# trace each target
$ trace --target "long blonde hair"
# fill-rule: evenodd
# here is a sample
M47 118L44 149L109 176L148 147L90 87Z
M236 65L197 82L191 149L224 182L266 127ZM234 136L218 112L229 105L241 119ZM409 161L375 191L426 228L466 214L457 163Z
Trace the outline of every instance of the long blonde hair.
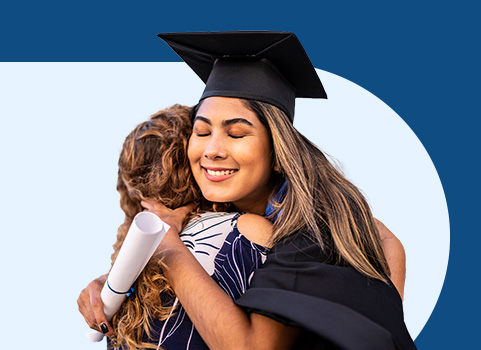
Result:
M120 205L125 214L124 222L119 228L111 259L113 264L123 243L135 215L144 209L139 204L144 199L161 203L170 208L175 208L201 199L200 191L193 178L186 153L188 140L191 134L190 107L175 105L151 116L149 120L140 124L126 137L119 159L119 166L117 188L120 195ZM133 286L135 290L135 299L128 298L111 321L116 334L117 345L122 345L125 349L154 348L158 346L141 341L144 334L149 338L154 334L151 325L153 317L165 321L173 308L163 306L160 296L163 292L173 296L173 290L161 270L165 267L161 260L152 258ZM190 214L183 223L194 215Z
M359 189L342 174L313 143L297 131L284 113L276 107L266 103L250 100L243 100L244 105L255 113L270 132L272 140L274 178L276 183L273 194L279 191L284 182L288 182L284 197L278 199L272 198L270 202L275 209L271 217L277 216L271 243L275 244L284 238L300 231L309 234L330 257L333 264L352 266L365 275L386 282L384 275L391 275L382 247L380 236L369 206Z

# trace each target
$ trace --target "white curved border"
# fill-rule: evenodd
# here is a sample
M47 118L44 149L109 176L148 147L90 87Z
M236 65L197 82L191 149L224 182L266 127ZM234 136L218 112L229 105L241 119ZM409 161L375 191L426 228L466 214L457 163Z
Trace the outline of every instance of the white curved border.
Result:
M434 308L442 288L446 272L449 255L450 233L448 211L443 189L437 172L428 154L420 141L406 123L387 105L365 89L341 77L321 70L317 70L329 97L326 101L298 99L295 122L295 127L323 150L338 161L345 174L363 191L370 203L375 216L385 223L403 243L407 257L407 272L404 302L405 321L412 337L416 338L426 323Z

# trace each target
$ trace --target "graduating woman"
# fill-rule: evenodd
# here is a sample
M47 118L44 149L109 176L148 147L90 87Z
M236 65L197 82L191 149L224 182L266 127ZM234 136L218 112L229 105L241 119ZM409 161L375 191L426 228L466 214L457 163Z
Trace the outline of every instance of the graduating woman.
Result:
M212 349L409 349L415 348L404 324L401 297L404 278L402 251L397 240L381 229L387 236L383 240L367 203L359 190L332 165L320 150L294 129L293 124L295 97L326 97L323 87L300 43L292 33L276 32L226 32L222 33L185 33L161 35L207 84L194 115L193 131L189 144L188 155L193 174L205 198L213 202L231 202L237 211L268 215L275 222L269 244L273 246L264 265L255 273L249 289L234 302L205 271L184 245L179 237L177 212L155 203L143 202L143 206L154 212L172 226L156 252L168 267L165 273L174 291L205 342ZM393 278L399 293L390 280L391 273L388 261L392 262ZM84 293L96 294L94 287Z

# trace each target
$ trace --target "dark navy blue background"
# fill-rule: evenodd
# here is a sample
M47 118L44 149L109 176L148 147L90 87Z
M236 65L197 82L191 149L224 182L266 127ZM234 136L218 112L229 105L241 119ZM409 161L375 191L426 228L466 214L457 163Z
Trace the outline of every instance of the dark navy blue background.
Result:
M478 52L480 44L479 10L472 5L476 2L461 1L449 3L444 1L393 2L383 1L317 1L312 4L305 1L294 1L284 4L280 1L213 1L181 2L177 5L163 1L84 1L80 2L58 1L18 1L0 4L0 61L179 61L178 57L155 35L160 32L216 30L279 30L295 32L303 44L315 67L337 74L362 86L384 101L402 117L417 135L429 153L441 178L449 208L451 228L451 251L445 284L433 314L415 342L420 349L467 349L480 348L476 335L481 327L478 281L480 275L477 255L481 241L478 220L479 175L477 171L479 159L479 127L480 109L477 103L481 90L479 86L481 57Z

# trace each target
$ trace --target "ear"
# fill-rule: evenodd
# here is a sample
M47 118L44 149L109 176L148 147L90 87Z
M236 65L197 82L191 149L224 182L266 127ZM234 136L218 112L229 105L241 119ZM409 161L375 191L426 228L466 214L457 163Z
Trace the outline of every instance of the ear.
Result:
M280 173L280 169L279 165L275 164L273 168L274 172L279 173Z

